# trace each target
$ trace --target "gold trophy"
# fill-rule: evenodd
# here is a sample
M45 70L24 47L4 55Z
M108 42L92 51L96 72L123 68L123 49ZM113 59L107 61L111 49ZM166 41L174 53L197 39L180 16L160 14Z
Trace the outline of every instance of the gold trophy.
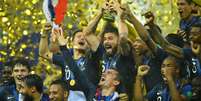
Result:
M113 9L108 9L104 12L103 19L109 22L114 22L115 21L115 17L116 13ZM110 6L111 2L113 2L113 0L106 0L104 1L109 3L109 4L105 6Z

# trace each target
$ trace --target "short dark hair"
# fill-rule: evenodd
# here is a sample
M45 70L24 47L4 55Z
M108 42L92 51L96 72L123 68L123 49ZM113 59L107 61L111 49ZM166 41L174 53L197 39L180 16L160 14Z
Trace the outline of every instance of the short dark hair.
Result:
M31 70L29 62L27 59L23 59L22 58L15 60L13 64L14 64L12 70L14 68L16 64L20 64L24 66L30 71Z
M56 85L60 85L61 86L63 90L68 92L69 90L69 84L65 81L61 79L59 79L52 81L52 83L50 85L50 86L55 84Z
M115 25L110 22L108 22L105 26L103 33L103 37L105 33L113 33L118 36L119 36L119 34L118 29L114 26Z
M83 32L83 30L81 29L75 29L72 33L72 40L74 40L75 36L78 32Z
M39 76L36 74L31 74L26 76L25 76L24 80L25 84L29 87L36 87L36 90L41 94L43 91L43 81L40 76Z

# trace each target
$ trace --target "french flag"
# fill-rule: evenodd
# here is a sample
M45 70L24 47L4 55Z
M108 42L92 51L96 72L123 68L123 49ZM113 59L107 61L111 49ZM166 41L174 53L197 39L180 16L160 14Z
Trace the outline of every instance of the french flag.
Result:
M43 11L44 13L48 23L52 23L57 25L61 24L62 20L63 21L65 14L67 10L67 8L68 0L44 0L43 5Z

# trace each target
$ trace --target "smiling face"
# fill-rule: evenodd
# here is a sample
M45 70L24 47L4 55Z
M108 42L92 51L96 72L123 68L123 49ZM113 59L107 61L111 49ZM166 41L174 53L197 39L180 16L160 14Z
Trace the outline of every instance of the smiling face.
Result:
M118 85L119 85L120 82L117 78L119 74L116 70L112 69L109 69L103 73L102 74L101 78L99 82L99 86L103 88L107 88L114 87Z
M110 55L114 54L117 50L119 37L114 33L105 33L103 39L103 43L106 53L106 54Z
M191 48L194 54L199 55L201 52L201 28L199 27L192 27L190 33L190 38Z
M75 35L73 39L73 48L75 49L82 50L86 50L88 46L86 41L84 37L84 33L82 32L78 32L76 33L75 34Z
M188 19L189 19L190 15L191 17L192 8L191 4L190 4L185 0L178 0L177 3L178 9L181 19L185 19L183 20Z
M25 76L26 76L30 73L29 72L28 68L20 64L16 64L13 69L12 74L14 78L16 84L21 84Z

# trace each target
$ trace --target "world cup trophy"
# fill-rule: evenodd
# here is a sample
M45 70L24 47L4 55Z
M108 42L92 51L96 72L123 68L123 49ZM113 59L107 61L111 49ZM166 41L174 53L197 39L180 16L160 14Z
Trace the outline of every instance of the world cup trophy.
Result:
M114 0L105 0L106 3L107 1L106 6L108 6L109 9L105 10L103 17L103 19L109 22L114 22L115 20L116 11L114 10L112 6L113 2L119 2L120 4L121 0L116 1Z

